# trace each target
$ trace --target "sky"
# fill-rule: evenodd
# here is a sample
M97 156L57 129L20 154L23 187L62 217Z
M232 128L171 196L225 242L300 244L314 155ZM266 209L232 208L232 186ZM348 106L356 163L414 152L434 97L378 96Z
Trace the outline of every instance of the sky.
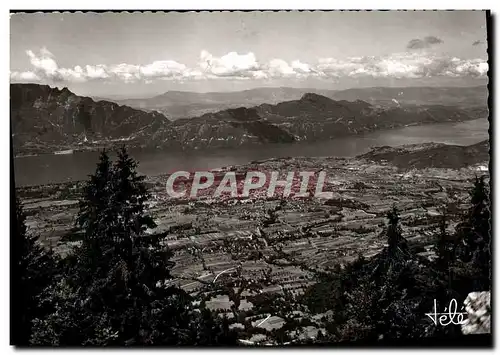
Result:
M290 12L235 12L105 13L57 13L11 14L10 25L11 50L10 57L11 82L30 82L68 88L79 95L111 97L147 97L171 90L204 92L211 91L235 91L267 86L284 86L329 89L382 86L463 86L484 84L487 77L486 13L479 11L426 11Z

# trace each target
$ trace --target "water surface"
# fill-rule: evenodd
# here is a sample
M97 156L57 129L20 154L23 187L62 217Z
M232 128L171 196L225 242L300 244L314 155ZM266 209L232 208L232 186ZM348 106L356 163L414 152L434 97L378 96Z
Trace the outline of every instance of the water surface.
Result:
M249 149L232 149L196 151L187 153L162 151L152 152L130 152L139 162L139 172L148 175L156 175L168 173L178 170L206 170L230 165L243 164L256 160L278 157L301 156L309 157L320 156L352 157L369 151L372 146L393 146L431 142L462 145L470 145L488 139L488 128L489 124L487 119L479 119L465 122L404 127L398 129L373 132L366 134L313 143L279 144L270 144ZM16 186L20 186L44 184L52 182L60 182L86 179L87 175L93 173L98 157L98 152L78 152L73 154L63 155L44 155L14 158Z

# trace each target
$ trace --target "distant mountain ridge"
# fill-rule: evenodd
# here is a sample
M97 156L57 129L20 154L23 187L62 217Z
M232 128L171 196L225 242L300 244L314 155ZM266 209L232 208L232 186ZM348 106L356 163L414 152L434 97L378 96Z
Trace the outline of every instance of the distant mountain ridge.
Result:
M286 143L294 141L316 141L333 139L383 129L390 129L409 125L465 121L476 118L464 110L452 107L442 106L412 107L403 108L397 107L378 107L361 100L351 101L336 101L316 93L305 93L300 99L271 104L264 104L250 108L229 109L190 118L176 120L171 124L184 146L196 149L227 147L233 147L256 143ZM169 145L175 138L170 136L171 132L163 132L159 129L150 140L158 147Z
M222 92L209 92L203 93L184 91L168 91L162 94L154 96L150 98L135 99L135 98L120 100L125 104L138 104L143 103L152 107L157 106L159 107L167 105L184 105L196 103L213 104L217 104L225 103L229 100L233 102L254 104L263 103L262 100L266 103L276 103L287 100L300 98L305 93L310 92L327 95L335 91L331 90L305 89L285 87L272 87L270 88L264 87L240 91Z
M487 106L488 92L487 85L482 86L464 87L383 87L361 88L355 88L339 91L334 94L335 99L350 100L361 99L373 104L386 104L393 105L398 103L402 105L439 105L464 107L473 106Z
M345 100L349 101L362 100L374 105L380 105L394 107L413 105L434 105L457 106L463 108L478 107L487 108L488 91L486 86L468 87L379 87L338 90L281 87L273 88L257 88L248 90L231 92L211 92L205 93L170 91L150 98L115 100L108 100L146 111L157 111L162 113L172 120L197 116L230 108L257 106L263 104L275 104L286 101L297 100L307 93L315 93L336 100Z
M396 147L378 147L374 148L368 153L358 156L360 158L378 162L388 162L400 168L406 169L417 168L415 169L430 168L448 168L457 169L489 161L489 141L485 140L478 143L468 146L449 145L440 143L431 143L408 145Z
M251 107L266 103L275 104L284 101L299 99L305 92L313 92L325 95L329 94L331 90L301 89L281 87L277 88L260 88L241 91L229 92L214 92L202 93L178 91L169 91L160 95L145 99L109 100L124 105L147 111L155 111L163 113L172 120L191 117L200 116L206 113L211 113L220 111L231 108L247 107Z
M336 101L317 94L307 93L298 100L287 101L274 105L264 104L257 107L258 111L263 118L293 135L299 140L319 140L330 139L382 129L390 129L409 125L464 121L473 118L468 112L458 108L443 106L409 107L381 107L372 105L362 100L350 101L342 100Z

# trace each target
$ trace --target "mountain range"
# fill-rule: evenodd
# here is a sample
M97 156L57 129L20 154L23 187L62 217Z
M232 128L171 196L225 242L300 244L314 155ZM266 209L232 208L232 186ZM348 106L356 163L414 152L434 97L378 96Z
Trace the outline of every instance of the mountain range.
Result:
M92 150L124 144L130 147L156 149L160 148L172 150L187 149L232 148L267 143L291 143L295 141L318 141L382 129L386 129L418 124L463 121L480 117L481 112L459 107L438 105L393 107L384 105L375 105L359 99L353 101L335 100L316 93L305 93L300 98L277 103L267 103L249 107L230 108L189 118L184 118L171 121L158 112L147 112L104 100L95 101L90 98L76 95L65 88L61 90L44 85L28 84L11 84L11 116L15 154L28 154L47 153L65 149ZM191 100L191 95L184 99L179 92L178 100Z
M227 108L248 107L257 106L265 103L276 104L285 101L297 100L307 93L313 93L337 100L345 100L349 101L362 100L374 105L380 105L394 107L413 105L436 105L457 106L461 108L487 108L488 91L486 86L474 86L472 87L384 87L358 88L343 90L325 90L309 88L292 88L288 87L266 88L257 88L243 91L229 92L212 92L204 93L173 91L169 91L163 94L149 98L131 99L103 99L147 111L158 111L172 120L189 117L200 116L206 113L216 112Z
M133 140L138 135L148 135L160 128L164 129L171 123L164 115L154 112L149 113L111 102L103 101L95 102L91 98L78 96L67 89L52 88L48 85L26 84L10 84L10 110L14 150L24 154L56 151L62 148L74 148L80 146L105 146L114 141L126 141Z

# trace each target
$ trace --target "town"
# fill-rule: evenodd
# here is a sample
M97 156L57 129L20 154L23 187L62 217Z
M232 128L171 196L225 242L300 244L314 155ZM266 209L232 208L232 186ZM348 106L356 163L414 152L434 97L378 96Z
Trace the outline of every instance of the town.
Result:
M249 171L243 174L232 171L228 171L221 174L217 174L213 172L199 172L191 173L184 171L179 171L171 174L168 178L166 184L166 190L169 196L179 198L187 197L196 198L203 196L208 197L208 191L214 193L212 197L216 198L223 197L228 195L233 198L239 197L246 198L253 194L260 195L264 193L269 197L284 197L304 198L311 197L328 199L333 197L333 192L329 191L323 191L326 177L326 171L312 172L313 171L289 172L284 174L279 171L261 172L263 171ZM286 180L278 180L281 175L286 175ZM312 192L310 185L315 187ZM212 188L216 186L215 190Z

